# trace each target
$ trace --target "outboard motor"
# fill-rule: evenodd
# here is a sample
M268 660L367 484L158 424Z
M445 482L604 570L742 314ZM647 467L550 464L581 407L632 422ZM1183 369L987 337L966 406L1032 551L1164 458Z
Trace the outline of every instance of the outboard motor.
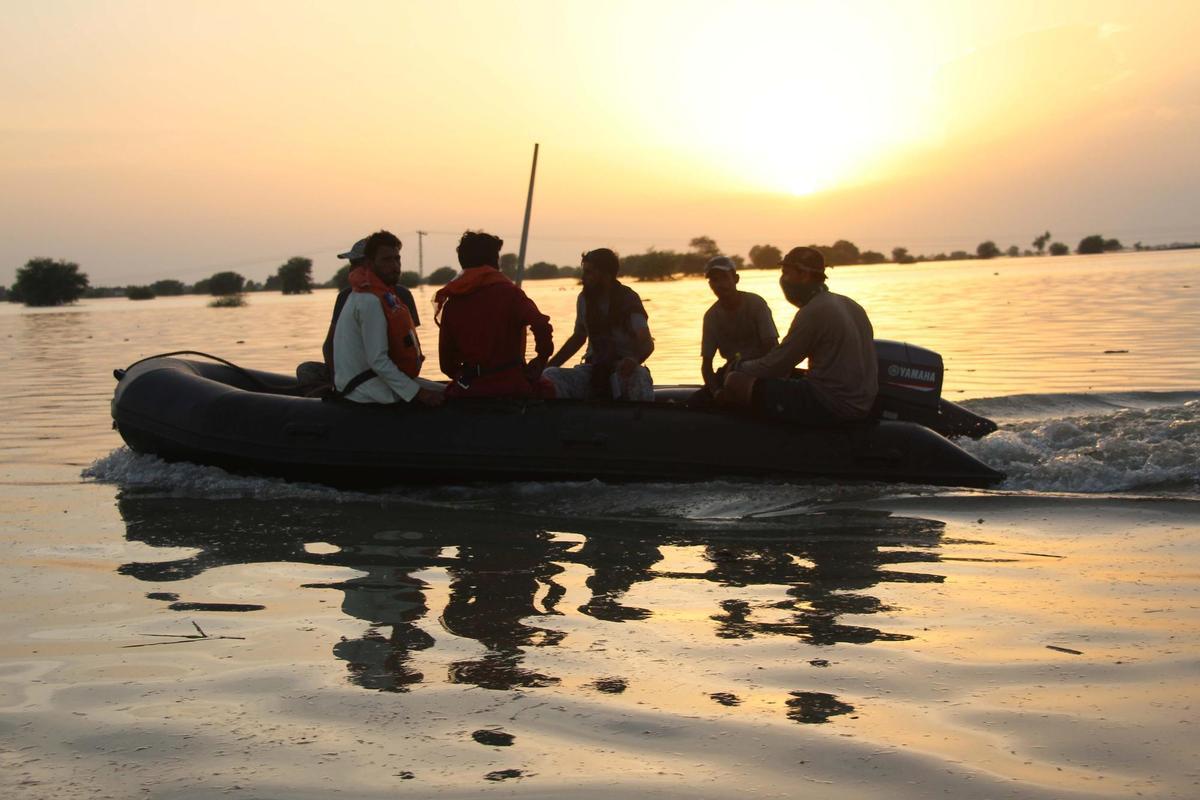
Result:
M945 368L939 353L907 343L877 339L875 345L878 361L878 378L879 388L874 415L882 419L910 421L926 426L945 436L966 436L978 439L998 429L995 423L941 397Z

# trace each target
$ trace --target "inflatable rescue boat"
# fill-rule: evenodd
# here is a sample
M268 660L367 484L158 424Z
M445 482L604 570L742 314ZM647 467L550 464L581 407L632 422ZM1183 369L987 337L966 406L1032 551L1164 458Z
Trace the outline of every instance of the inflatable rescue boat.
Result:
M750 478L787 480L872 481L980 487L993 485L1005 478L941 435L986 435L996 425L940 398L942 363L936 353L900 343L880 341L881 398L876 419L830 426L768 420L721 410L691 408L683 401L699 387L663 387L651 403L469 399L454 399L435 409L414 404L370 405L302 396L293 377L169 355L149 358L113 372L118 381L111 407L115 428L133 451L245 473L359 489L414 483L460 483L484 481L683 481Z

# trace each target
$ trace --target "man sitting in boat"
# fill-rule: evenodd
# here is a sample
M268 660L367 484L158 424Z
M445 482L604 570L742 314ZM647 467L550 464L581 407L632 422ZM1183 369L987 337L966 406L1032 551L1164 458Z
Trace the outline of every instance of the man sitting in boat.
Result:
M828 291L823 255L811 247L796 247L782 260L780 286L787 300L799 308L783 341L763 357L740 362L724 379L724 386L717 399L720 403L750 408L765 416L822 423L861 419L870 415L878 390L877 362L872 326L864 310L853 299ZM807 357L810 368L800 377L792 376L793 369Z
M452 380L447 390L447 395L480 397L550 395L550 391L539 376L553 351L552 328L549 320L526 294L497 269L503 240L485 232L467 231L462 236L457 248L458 259L464 273L435 293L435 321L440 325L439 356L441 370ZM526 328L534 333L536 357L526 364Z
M577 300L575 326L572 334L550 361L544 376L554 385L556 397L566 399L610 399L653 401L653 379L644 363L655 349L648 325L648 316L638 294L617 280L620 259L611 249L601 248L584 254L581 261L583 289ZM561 368L563 364L577 352L586 341L588 346L583 363L571 368Z
M716 256L707 261L705 275L711 290L717 299L703 316L702 351L701 367L705 388L702 392L710 397L719 391L722 379L730 364L762 357L778 344L778 332L768 303L758 294L737 290L739 276L734 261L727 256ZM726 364L714 373L713 358L719 352Z
M332 386L334 372L333 359L333 341L337 320L352 289L348 282L337 294L326 336L322 346L323 362L301 362L296 371L298 381L305 390L313 392ZM347 259L352 270L365 264L365 246L368 239L364 238L357 241L348 251L338 254L338 259ZM396 284L394 291L399 300L408 308L415 326L420 327L420 317L411 290Z
M364 263L350 272L351 291L336 322L333 345L335 390L347 400L366 403L418 402L428 406L439 406L444 400L445 386L418 378L423 357L411 313L394 292L401 266L401 241L393 234L382 229L368 237L364 249Z

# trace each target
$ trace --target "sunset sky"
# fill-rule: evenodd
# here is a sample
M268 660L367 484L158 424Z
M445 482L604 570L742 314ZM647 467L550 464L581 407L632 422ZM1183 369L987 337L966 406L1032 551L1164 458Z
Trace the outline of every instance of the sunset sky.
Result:
M744 254L752 244L795 245L845 238L885 253L898 244L918 253L973 248L983 239L1025 247L1045 228L1072 246L1090 232L1150 243L1200 239L1200 10L1198 2L957 2L456 2L64 2L8 3L0 38L0 285L31 256L76 260L96 285L172 278L192 281L228 267L260 280L292 254L313 257L318 281L338 267L334 254L372 230L387 226L404 240L405 269L417 269L416 229L425 229L425 272L452 263L456 235L469 226L498 232L517 250L532 144L542 143L528 260L577 263L580 250L605 245L627 254L650 247L685 249L691 236L710 235L726 252Z

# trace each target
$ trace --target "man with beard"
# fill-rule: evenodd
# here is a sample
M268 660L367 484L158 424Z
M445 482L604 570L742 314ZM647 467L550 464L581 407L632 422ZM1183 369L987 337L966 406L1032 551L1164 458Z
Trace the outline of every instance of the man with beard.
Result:
M705 272L710 288L717 299L703 316L702 353L702 372L706 394L715 395L721 386L721 379L732 363L760 358L778 344L778 333L769 306L760 295L737 290L739 278L734 261L727 256L715 256L706 263ZM719 352L727 363L716 373L713 369L713 358Z
M363 264L352 270L349 276L351 290L336 323L333 344L335 390L346 400L364 403L416 402L428 406L438 406L444 402L445 386L417 378L424 358L409 309L397 297L394 290L401 268L401 242L393 233L381 230L368 237L364 249Z
M333 310L322 349L323 362L302 362L295 370L301 389L307 393L317 394L326 390L332 385L334 370L333 340L338 318L353 287L348 284L339 291L335 299ZM337 255L337 258L348 260L351 271L365 264L365 247L368 240L364 238L357 241L350 250ZM413 295L408 288L396 284L393 290L396 296L407 308L415 326L420 326L420 317Z
M749 408L766 417L828 423L866 418L872 410L878 389L877 361L871 324L864 310L850 298L830 292L826 286L825 263L820 251L807 247L796 247L789 252L781 264L780 286L787 300L799 308L783 341L763 357L739 363L725 378L724 386L717 399L720 404ZM807 357L810 366L801 378L792 376L793 368Z
M633 290L618 281L619 259L616 253L605 247L583 254L581 262L583 289L578 298L574 331L551 361L544 375L554 387L556 397L562 399L615 399L641 401L653 401L653 382L649 371L643 363L655 349L648 325L648 316L640 298ZM586 341L588 346L583 363L571 368L562 368L563 364L575 354Z

